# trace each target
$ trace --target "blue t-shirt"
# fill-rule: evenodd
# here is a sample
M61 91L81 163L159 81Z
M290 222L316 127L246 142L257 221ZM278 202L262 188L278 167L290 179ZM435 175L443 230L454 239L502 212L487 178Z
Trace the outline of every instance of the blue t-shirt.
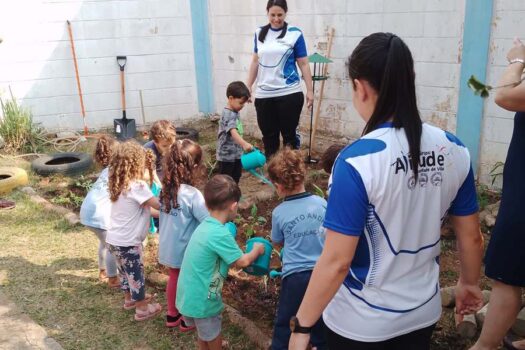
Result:
M273 243L284 243L283 263L282 273L283 278L291 274L303 271L312 270L322 252L325 235L325 231L322 226L325 216L327 205L327 201L318 196L306 192L284 198L284 202L275 208L272 214L272 231L271 236Z
M81 206L80 213L80 221L83 225L103 230L107 230L110 224L111 204L108 188L108 182L109 172L108 168L103 169L98 178L89 191Z

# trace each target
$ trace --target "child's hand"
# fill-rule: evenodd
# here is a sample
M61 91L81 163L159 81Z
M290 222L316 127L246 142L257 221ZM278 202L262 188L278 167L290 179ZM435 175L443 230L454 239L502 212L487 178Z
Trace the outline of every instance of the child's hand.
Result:
M265 248L263 244L261 243L254 243L253 250L256 250L258 254L258 256L263 255L265 252Z
M245 142L242 146L243 150L246 152L251 152L253 149L254 148L253 145L247 142Z

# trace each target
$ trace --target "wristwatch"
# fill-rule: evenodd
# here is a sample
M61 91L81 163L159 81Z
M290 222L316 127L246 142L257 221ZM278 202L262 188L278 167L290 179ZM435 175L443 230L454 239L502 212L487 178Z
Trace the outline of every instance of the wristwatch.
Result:
M509 65L512 64L516 63L520 63L524 65L525 65L525 60L520 58L515 58L509 61Z
M296 316L292 316L290 320L290 329L292 333L310 334L313 328L314 327L305 327L301 326L299 321L297 317Z

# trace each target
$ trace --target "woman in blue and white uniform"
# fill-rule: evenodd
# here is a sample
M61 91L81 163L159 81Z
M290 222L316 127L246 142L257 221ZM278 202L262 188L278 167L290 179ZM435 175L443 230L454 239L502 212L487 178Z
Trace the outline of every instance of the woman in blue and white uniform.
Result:
M286 0L270 0L267 4L268 24L256 30L254 38L254 51L247 81L247 85L252 92L252 85L256 82L254 97L258 125L262 133L265 152L267 159L279 150L280 134L283 139L283 145L287 145L293 148L298 148L298 140L296 136L296 131L304 101L304 96L301 84L301 78L298 72L298 65L306 85L306 98L308 109L313 105L313 91L312 78L307 56L306 46L303 34L299 28L288 25L285 20L288 9Z

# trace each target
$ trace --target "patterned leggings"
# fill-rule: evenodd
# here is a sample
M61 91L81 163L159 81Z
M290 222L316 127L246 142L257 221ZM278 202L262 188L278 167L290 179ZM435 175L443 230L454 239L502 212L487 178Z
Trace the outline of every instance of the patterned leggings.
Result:
M127 247L114 246L108 243L108 248L115 258L117 263L117 267L119 274L121 289L126 292L130 292L132 300L137 301L142 301L145 297L145 285L144 268L142 260L143 251L142 250L142 245Z

